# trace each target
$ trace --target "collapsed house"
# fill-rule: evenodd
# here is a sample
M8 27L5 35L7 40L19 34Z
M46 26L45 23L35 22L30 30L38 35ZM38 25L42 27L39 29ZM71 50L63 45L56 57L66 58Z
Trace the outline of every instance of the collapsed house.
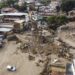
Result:
M0 14L0 23L4 25L0 25L0 28L6 28L6 29L9 28L9 27L12 28L13 27L13 30L17 31L17 30L23 30L25 24L26 25L26 23L28 23L29 22L29 17L27 13L20 13L20 12L15 12L15 13L3 13L3 14ZM10 25L9 24L8 25L6 23L10 23ZM4 23L5 23L5 24Z
M23 20L16 20L18 21L14 21L14 30L15 32L20 31L22 31L24 28L25 21Z

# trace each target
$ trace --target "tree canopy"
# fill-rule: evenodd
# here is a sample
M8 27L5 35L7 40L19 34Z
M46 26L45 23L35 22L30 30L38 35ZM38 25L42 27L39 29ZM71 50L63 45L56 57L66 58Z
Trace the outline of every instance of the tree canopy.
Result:
M62 16L51 16L47 17L47 22L50 28L54 30L55 30L59 27L67 22L68 20L66 16L60 15Z
M61 5L61 7L62 11L66 12L68 15L68 12L72 10L74 7L75 9L75 0L62 0Z

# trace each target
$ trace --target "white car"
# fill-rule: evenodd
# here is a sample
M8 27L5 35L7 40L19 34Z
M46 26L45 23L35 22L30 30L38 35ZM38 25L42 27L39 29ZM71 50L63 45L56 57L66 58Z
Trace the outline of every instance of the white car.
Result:
M12 66L8 65L7 68L8 71L12 71L12 72L16 71L16 67L14 66Z

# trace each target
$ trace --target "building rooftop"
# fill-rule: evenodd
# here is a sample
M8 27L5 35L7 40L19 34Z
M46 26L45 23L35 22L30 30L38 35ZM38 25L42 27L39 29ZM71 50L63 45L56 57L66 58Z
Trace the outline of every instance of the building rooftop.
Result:
M16 20L18 21L13 21L17 23L22 23L26 21L23 20Z

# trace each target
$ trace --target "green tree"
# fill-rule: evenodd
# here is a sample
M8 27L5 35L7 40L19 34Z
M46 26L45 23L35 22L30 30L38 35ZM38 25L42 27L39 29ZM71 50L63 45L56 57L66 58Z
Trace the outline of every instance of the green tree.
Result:
M59 27L66 23L68 21L67 17L62 15L63 16L51 16L47 17L47 22L49 26L49 28L53 29L54 30L55 30Z
M58 25L59 26L65 24L67 21L68 23L68 18L66 16L62 15L61 16L57 16L56 18L56 22Z
M61 10L65 12L66 12L67 16L68 14L68 12L72 10L75 6L75 0L62 0L61 5Z
M54 30L55 30L57 26L56 25L56 16L49 16L48 18L47 16L47 21L49 28L53 29Z
M50 4L51 0L40 0L41 3L45 5L46 5Z

